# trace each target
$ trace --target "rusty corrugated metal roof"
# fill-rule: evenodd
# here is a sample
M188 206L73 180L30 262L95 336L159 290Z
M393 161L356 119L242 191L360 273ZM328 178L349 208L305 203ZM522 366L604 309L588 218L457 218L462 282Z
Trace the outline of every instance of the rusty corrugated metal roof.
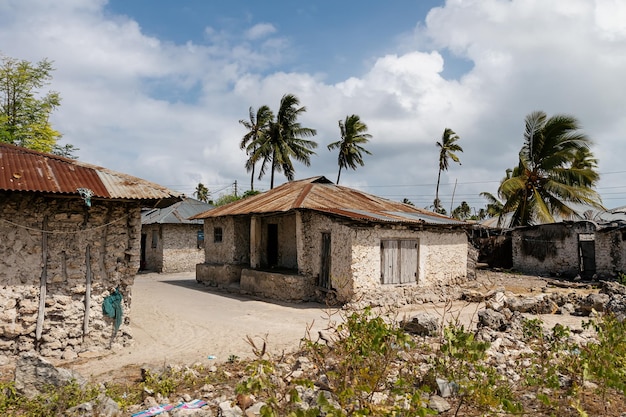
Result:
M385 199L353 189L347 187L336 185L322 176L286 183L270 191L225 205L195 216L193 218L206 218L224 216L277 213L286 212L297 209L309 209L352 219L382 222L391 222L433 224L461 225L466 223L432 212L402 203Z
M167 205L180 200L181 194L145 180L101 167L54 155L39 152L24 148L2 143L0 147L0 190L38 192L78 195L78 188L86 188L91 190L94 198L153 201L160 201Z

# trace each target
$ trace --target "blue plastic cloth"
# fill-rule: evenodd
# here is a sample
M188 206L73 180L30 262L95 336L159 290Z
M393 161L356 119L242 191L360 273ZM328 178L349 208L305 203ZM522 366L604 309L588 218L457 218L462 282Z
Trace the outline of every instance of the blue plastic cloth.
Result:
M114 319L115 329L116 334L122 322L123 315L122 310L122 301L123 297L118 288L116 288L112 293L103 300L102 309L104 315Z

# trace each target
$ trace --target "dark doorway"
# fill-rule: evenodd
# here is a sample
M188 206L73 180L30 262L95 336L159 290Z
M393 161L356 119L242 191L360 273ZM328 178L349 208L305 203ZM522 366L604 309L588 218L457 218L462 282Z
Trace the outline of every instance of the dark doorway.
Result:
M319 277L319 281L318 285L323 288L329 290L331 289L330 278L331 254L331 233L322 233L321 261L320 273Z
M140 253L140 270L145 270L146 266L146 245L147 235L143 233L141 234Z
M267 245L267 258L268 266L271 267L277 266L278 262L278 224L268 224Z
M579 255L580 259L579 262L581 277L587 279L592 278L596 272L595 253L595 234L579 234Z

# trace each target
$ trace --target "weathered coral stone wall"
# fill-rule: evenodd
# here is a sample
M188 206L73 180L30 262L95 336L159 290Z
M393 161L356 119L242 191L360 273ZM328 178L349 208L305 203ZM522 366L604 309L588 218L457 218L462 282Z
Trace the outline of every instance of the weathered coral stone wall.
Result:
M106 349L110 346L113 333L113 321L102 314L102 302L112 289L118 288L123 295L124 320L112 345L129 344L131 337L128 324L132 285L139 266L141 223L139 204L95 200L89 209L81 199L44 197L33 193L0 193L0 358L8 358L26 351L37 350L42 356L72 358L82 351ZM40 279L45 277L45 298L41 298ZM37 319L41 322L41 335L37 341ZM39 315L40 300L44 303L44 316ZM87 316L87 332L83 328ZM87 284L89 275L92 283Z
M208 218L204 220L205 263L249 264L250 244L250 220L246 217L241 218L229 217L224 218ZM220 228L222 233L222 241L216 241L214 232L216 228Z
M535 274L552 274L575 277L580 271L579 262L579 234L592 234L596 232L596 227L593 222L584 222L547 224L526 228L513 229L512 234L512 250L513 268L526 273Z
M306 275L319 276L321 265L321 255L322 233L331 233L331 282L339 302L349 302L357 299L373 304L393 305L413 302L422 300L423 289L441 285L449 285L464 281L467 273L468 238L463 230L451 230L437 229L417 230L398 225L380 226L370 225L366 227L354 224L350 225L313 212L306 212L301 214L303 230L303 252L299 259L300 272ZM414 239L418 241L418 282L407 284L381 284L381 239Z
M309 300L314 294L321 270L323 233L330 234L330 280L335 300L342 303L360 300L375 304L401 304L424 300L424 288L455 284L466 279L467 267L468 239L464 230L450 230L442 228L418 229L395 225L363 225L311 211L303 210L285 215L265 217L251 221L246 217L205 219L206 263L197 266L196 279L209 285L224 286L239 282L242 290L265 297L284 300ZM416 282L403 284L381 284L381 241L386 239L412 239L418 241L418 278ZM266 258L267 224L278 224L278 239L279 267L298 270L290 274L280 271L258 271ZM214 227L221 227L223 232L222 242L216 243L212 241ZM250 270L242 260L251 261L242 254L245 250L253 252L254 262ZM250 247L250 223L255 235L260 234L254 248ZM324 297L325 293L318 288L318 297ZM254 255L256 251L260 252L259 256Z
M626 228L611 228L613 229L599 230L595 235L595 249L597 273L600 278L607 278L616 276L619 273L626 273Z
M379 227L372 230L358 229L353 230L352 270L356 278L354 286L355 298L365 303L379 305L400 305L424 301L426 290L459 283L466 281L467 271L468 240L464 230L429 229L417 230L401 226ZM411 283L399 284L381 284L381 240L407 239L418 240L418 263L417 280Z
M354 294L354 285L352 265L352 230L348 225L332 220L329 216L320 215L314 212L305 211L300 213L302 235L299 245L302 249L298 255L298 263L300 274L318 279L321 271L322 252L322 233L330 233L331 238L330 275L331 286L336 293L338 301L343 302L351 300Z
M196 268L196 264L204 262L204 244L198 245L197 231L204 229L202 224L152 224L148 225L144 225L142 231L146 236L146 262L145 269L153 271L165 273L186 272L193 272ZM155 248L152 247L152 240L153 232L157 232L158 240Z
M198 248L198 231L203 229L203 224L172 224L168 225L163 225L163 267L162 272L166 273L195 271L196 264L204 262L204 248L202 244Z

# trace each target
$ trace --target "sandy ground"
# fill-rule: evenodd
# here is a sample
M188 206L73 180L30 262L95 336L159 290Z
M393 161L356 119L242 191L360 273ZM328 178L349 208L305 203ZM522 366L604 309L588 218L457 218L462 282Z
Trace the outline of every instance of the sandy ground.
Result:
M124 378L137 373L141 367L154 367L172 364L190 365L199 363L207 365L226 360L232 355L242 358L253 357L251 345L245 340L249 337L258 342L265 338L269 350L276 353L295 350L309 328L313 335L328 326L329 320L336 321L340 319L340 314L320 304L311 303L293 304L277 304L217 291L196 283L194 273L164 274L149 273L137 275L133 289L130 324L134 342L129 346L118 350L88 353L71 362L59 363L95 380L102 380ZM480 292L503 288L518 294L534 294L546 291L550 286L544 279L533 277L481 271L477 280L468 282L467 287ZM398 320L419 311L433 312L441 315L446 320L457 320L466 326L475 324L477 311L481 308L481 304L456 301L448 306L444 303L408 306L397 311ZM570 316L553 315L540 317L549 325L559 322L572 327L580 327L581 318Z
M295 349L308 330L312 325L315 332L328 324L328 309L321 305L313 303L291 304L276 304L216 291L196 282L194 273L160 274L150 273L137 275L133 288L130 318L130 324L133 341L132 345L118 350L88 353L73 361L58 364L77 371L86 377L102 380L120 372L121 368L135 368L143 366L160 366L170 364L209 364L213 362L227 360L231 354L243 358L253 357L252 348L246 340L250 336L256 343L266 338L269 351L276 352Z

